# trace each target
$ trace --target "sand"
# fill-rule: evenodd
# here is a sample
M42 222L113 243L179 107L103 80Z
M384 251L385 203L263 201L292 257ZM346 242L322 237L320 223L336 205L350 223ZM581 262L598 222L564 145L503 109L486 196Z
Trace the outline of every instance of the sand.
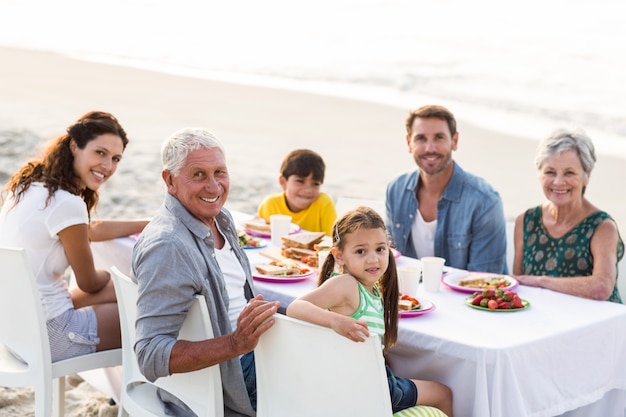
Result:
M162 201L164 190L160 177L159 147L162 139L181 127L208 127L224 142L231 176L231 189L227 208L253 213L265 194L279 191L278 172L282 158L290 150L302 147L310 148L321 154L328 165L323 190L336 199L341 196L383 200L387 183L400 173L414 168L414 163L406 150L404 120L409 109L320 95L218 82L80 61L50 53L0 48L0 182L4 183L12 172L38 151L43 142L58 135L79 116L90 110L104 110L115 114L125 128L131 141L116 175L101 189L100 217L133 218L151 216ZM507 220L544 200L533 163L537 138L516 137L480 128L457 113L460 139L454 158L467 170L483 177L501 193ZM623 228L626 223L626 201L617 190L619 179L626 177L626 163L610 155L599 155L586 195L594 204L610 213ZM80 411L68 411L67 416L114 416L117 407L108 405L108 398L77 379L69 390L67 407ZM0 388L0 416L32 416L32 391ZM416 94L415 107L427 104Z

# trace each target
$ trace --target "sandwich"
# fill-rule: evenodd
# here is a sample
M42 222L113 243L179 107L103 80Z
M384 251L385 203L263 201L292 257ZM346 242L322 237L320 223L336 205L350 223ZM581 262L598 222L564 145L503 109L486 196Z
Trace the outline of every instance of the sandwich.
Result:
M316 246L320 243L325 236L325 233L321 232L305 232L281 237L282 243L281 254L287 258L294 259L313 267L318 267L318 258Z
M297 248L308 249L313 250L315 245L320 242L324 238L325 234L324 232L303 232L305 233L300 233L281 237L282 243L283 248Z
M292 259L298 260L310 266L317 267L317 252L314 250L304 248L290 247L281 247L281 253L284 257Z
M403 311L408 311L417 310L421 308L421 305L417 299L413 297L411 297L407 295L400 295L398 302L398 310Z
M248 230L258 232L270 234L271 233L271 229L270 224L265 221L264 219L260 218L255 218L245 223L244 227Z

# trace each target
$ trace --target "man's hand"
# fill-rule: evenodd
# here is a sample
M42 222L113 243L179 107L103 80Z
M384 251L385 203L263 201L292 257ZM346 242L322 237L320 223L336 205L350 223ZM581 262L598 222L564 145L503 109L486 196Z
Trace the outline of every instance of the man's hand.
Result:
M239 315L237 328L231 336L231 341L234 350L243 354L252 351L256 346L260 336L272 326L275 321L271 318L277 311L280 306L280 302L272 302L264 301L262 295L258 295L250 300Z

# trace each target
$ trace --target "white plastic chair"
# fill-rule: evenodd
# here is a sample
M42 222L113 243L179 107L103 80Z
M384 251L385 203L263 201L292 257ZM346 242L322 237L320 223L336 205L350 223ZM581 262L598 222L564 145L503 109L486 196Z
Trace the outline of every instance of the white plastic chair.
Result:
M514 237L515 221L507 221L506 224L506 260L509 274L513 274L513 270L514 254L515 250L514 245Z
M618 264L618 278L617 282L619 291L623 302L626 303L626 254Z
M349 210L354 209L359 206L366 206L374 209L384 220L386 217L385 201L383 200L357 198L341 196L342 197L338 197L335 203L336 211L339 217Z
M363 343L357 343L339 335L330 329L275 313L275 324L260 339L255 351L255 359L257 379L257 417L336 417L343 416L376 417L392 416L392 409L383 356L379 338L376 334ZM416 406L401 412L406 416L422 416L445 417L444 413L435 408Z
M35 417L61 416L65 415L65 376L75 374L82 371L119 365L122 363L122 349L116 349L88 354L52 363L46 323L39 293L25 250L14 248L0 248L0 264L2 271L0 278L0 386L15 387L34 386L35 400Z
M162 403L157 395L157 388L164 389L181 400L200 417L223 417L224 411L220 367L216 365L193 372L176 374L159 378L151 384L140 372L134 350L135 336L136 307L138 295L137 284L131 281L129 277L119 271L116 267L112 267L111 272L114 280L120 315L122 333L123 367L121 398L118 416L139 416L144 417L166 416ZM214 337L206 302L204 296L197 295L189 311L179 334L179 339L194 341L204 340Z

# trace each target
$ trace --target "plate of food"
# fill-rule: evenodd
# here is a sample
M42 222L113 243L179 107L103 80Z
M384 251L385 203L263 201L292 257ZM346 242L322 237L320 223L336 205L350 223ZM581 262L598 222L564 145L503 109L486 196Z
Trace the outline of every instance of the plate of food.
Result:
M477 291L488 289L495 289L510 290L518 286L518 281L514 278L510 276L501 274L477 272L469 272L464 271L445 274L442 278L444 284L454 290L466 293L473 293Z
M247 233L243 230L238 230L238 236L239 244L242 248L247 249L253 249L266 247L268 243L267 240L257 237L255 237Z
M259 218L254 218L244 223L244 229L246 233L254 237L267 238L271 238L271 229L270 224L263 219ZM301 227L295 223L291 223L290 228L290 234L294 234L301 231Z
M435 305L430 301L423 298L418 299L404 294L400 294L398 305L398 315L401 317L413 317L422 315L432 311L435 309Z
M283 283L290 282L297 282L307 279L313 275L313 269L305 267L298 263L290 260L280 261L276 260L265 264L255 265L255 271L252 275L254 279L262 281Z
M520 298L518 294L510 290L495 289L489 289L473 293L472 296L465 298L465 304L473 308L486 311L495 312L515 312L524 310L530 307L530 302Z

